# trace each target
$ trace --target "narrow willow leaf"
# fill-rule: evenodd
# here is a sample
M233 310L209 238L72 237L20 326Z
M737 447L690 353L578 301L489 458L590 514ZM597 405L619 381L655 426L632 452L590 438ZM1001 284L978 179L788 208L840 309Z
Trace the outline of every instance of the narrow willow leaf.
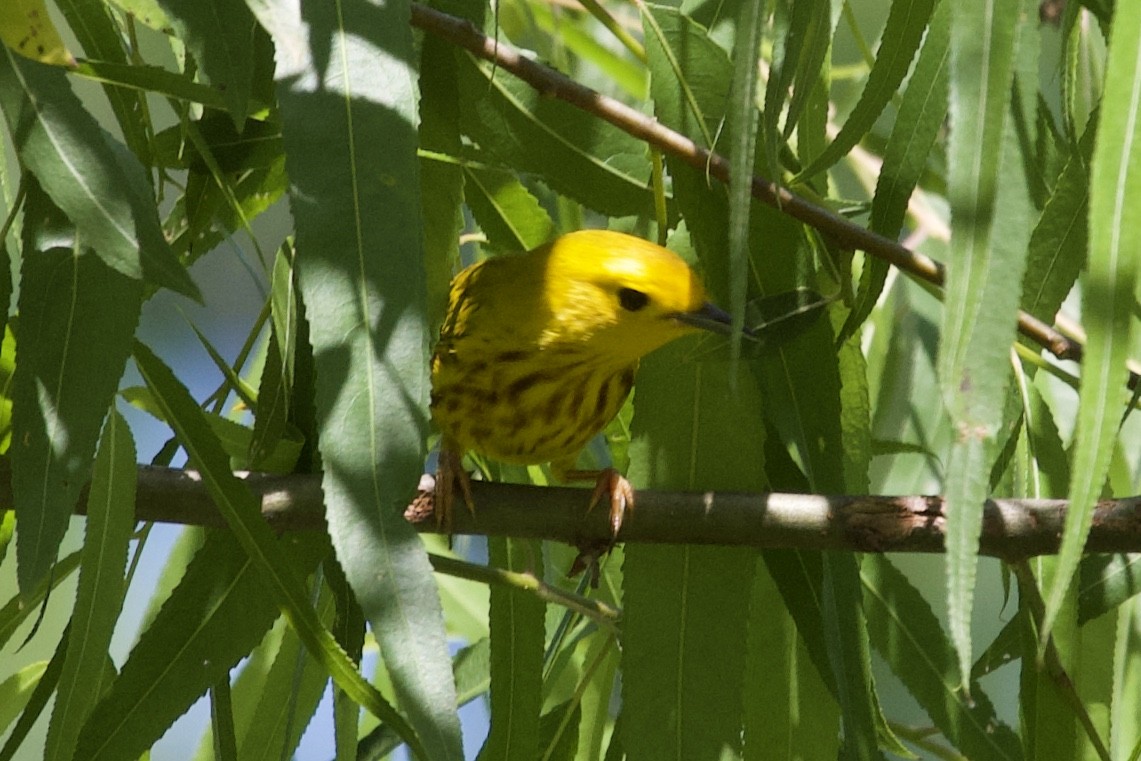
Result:
M1141 688L1141 605L1136 600L1121 607L1117 619L1117 633L1114 649L1114 671L1116 676L1111 705L1111 724L1110 747L1113 752L1120 755L1129 752L1134 760L1141 756L1141 718L1134 709L1133 698Z
M72 66L75 62L52 21L44 0L7 0L0 9L0 42L24 56L39 63L60 66Z
M311 654L325 667L339 687L381 720L390 723L421 757L425 754L413 730L364 678L317 619L287 554L276 543L272 532L261 516L257 499L231 472L224 452L209 427L205 417L188 392L165 365L144 345L136 343L133 356L140 371L187 454L192 467L200 472L204 486L253 563L260 579L270 591L274 601L303 641Z
M500 251L513 252L528 251L548 241L554 230L553 222L538 201L514 175L506 171L465 166L465 199L480 227L487 236L489 244Z
M248 113L254 68L255 36L263 32L245 3L237 3L226 0L159 0L178 38L184 42L208 81L223 94L229 113L235 124L240 128Z
M769 77L767 81L763 110L763 139L765 163L770 176L779 177L778 147L781 141L780 118L785 106L796 71L807 29L822 3L812 2L792 2L788 0L778 0L774 5L772 28L773 44Z
M1024 754L1029 759L1048 757L1078 758L1080 728L1072 701L1057 684L1042 660L1036 657L1041 639L1029 604L1021 603L1018 616L1022 623L1022 652L1019 700ZM1072 593L1065 596L1055 631L1055 641L1061 664L1068 674L1074 674L1074 650L1078 640ZM1056 558L1034 558L1030 565L1043 586L1048 586L1057 567Z
M38 179L44 190L77 227L84 246L90 246L109 266L133 279L143 279L198 299L198 289L167 243L159 222L156 203L140 162L98 124L72 91L64 71L22 60L6 48L0 48L0 105L21 162Z
M872 682L867 623L862 610L857 561L853 553L825 552L823 572L822 604L825 639L832 670L836 680L842 717L844 722L844 739L841 757L855 759L884 759L879 747L879 731L887 732L893 745L898 745L882 718Z
M531 592L494 584L491 589L490 612L491 670L490 729L487 740L479 755L479 759L533 758L540 749L540 713L542 706L542 688L545 604ZM542 554L538 542L498 538L489 539L489 561L494 567L523 572Z
M750 209L752 200L751 189L758 127L760 118L756 103L760 48L765 7L765 0L746 0L741 9L734 49L734 68L728 108L730 165L728 237L730 310L733 316L731 354L735 362L740 354L740 336L745 322L745 304L748 285Z
M1115 648L1118 626L1117 617L1123 614L1121 610L1115 610L1080 627L1074 642L1074 666L1071 672L1078 698L1088 713L1090 725L1084 727L1080 739L1084 752L1091 758L1096 754L1090 732L1095 733L1101 744L1108 744L1111 732L1110 709L1114 695L1114 684L1120 675L1115 673Z
M972 684L969 698L959 689L963 679L958 669L956 654L929 605L901 572L884 556L868 555L863 558L860 572L872 644L943 734L965 757L973 759L1022 759L1018 735L998 719L994 706L978 684Z
M4 339L7 334L6 330L11 309L11 302L14 287L11 268L12 264L6 240L0 239L0 339ZM5 380L3 376L15 368L4 367L0 372L0 380ZM13 361L11 357L5 356L0 362L9 363ZM3 437L2 431L5 426L4 422L0 422L0 441ZM5 446L0 446L0 450L6 450ZM0 563L4 557L0 553Z
M13 590L12 596L0 609L0 646L6 645L18 628L30 618L34 619L43 600L74 572L79 566L81 551L76 551L61 559L55 567L54 573L49 577L44 579L31 595L26 597Z
M483 150L514 169L541 174L552 188L592 209L611 216L643 215L652 216L653 200L650 188L650 166L643 143L624 132L560 100L548 98L521 81L500 72L493 74L492 66L476 62L469 54L458 54L461 124L466 133Z
M929 154L944 123L948 107L947 100L950 53L950 16L953 3L939 3L933 13L919 57L905 92L884 153L884 158L873 199L870 220L871 229L893 239L898 236L904 222L911 195L928 163ZM869 317L880 296L890 268L887 262L876 257L866 256L855 305L840 335L849 336Z
M800 43L800 52L797 60L792 82L792 94L788 101L784 128L784 139L790 137L798 126L819 82L828 76L826 61L830 58L832 40L844 4L835 0L815 0L810 3L794 3L796 10L808 5L812 9L807 25L803 31L804 38ZM794 18L798 15L794 8Z
M17 670L0 683L0 733L6 733L10 725L23 711L33 691L43 676L48 665L48 661L37 661Z
M576 701L572 703L564 703L554 707L541 718L541 746L544 750L543 759L551 761L574 761L578 749L579 725L582 715L582 705Z
M907 74L929 24L936 4L935 0L894 0L870 71L858 101L845 120L839 132L822 154L816 157L809 166L802 170L793 182L803 181L830 167L843 157L867 134L894 96ZM905 121L902 104L893 129L917 129L918 122ZM909 85L909 89L917 84L914 76ZM881 172L880 184L883 182L885 168ZM885 158L893 151L885 151Z
M70 28L83 48L86 58L127 67L128 57L121 32L113 19L107 4L98 0L57 0L56 4L67 20ZM149 141L150 124L145 102L146 94L142 91L131 88L118 87L105 83L103 89L128 148L145 163L149 163L151 156Z
M135 490L137 469L134 443L125 420L113 408L104 428L94 466L87 508L87 527L75 606L71 623L74 630L83 634L70 639L61 675L45 747L45 759L72 759L80 730L101 692L101 681L109 655L111 639L122 606L125 584L123 576L126 566L128 547L134 525Z
M623 708L621 718L624 743L629 759L706 758L740 746L747 612L757 554L738 547L628 546L624 565ZM736 428L736 436L724 436L735 421L760 419L756 382L743 365L733 378L724 363L687 361L692 344L680 340L660 350L643 361L635 401L630 478L635 485L685 489L757 489L762 485L763 427Z
M233 688L236 709L245 709L249 714L238 726L238 757L252 761L273 761L294 756L303 733L319 707L329 682L328 674L305 650L300 640L292 630L285 628L282 643L264 680L246 690L240 682ZM326 587L322 587L316 606L319 618L328 626L334 617L332 596Z
M791 758L836 758L840 743L840 712L834 697L809 657L798 634L796 623L786 608L774 580L763 565L757 568L751 601L744 699L745 705L743 758L747 761L784 761Z
M1070 292L1086 260L1089 186L1089 166L1084 154L1090 149L1096 130L1088 129L1081 142L1086 148L1072 150L1044 207L1030 240L1026 271L1023 283L1022 309L1046 323L1052 323L1063 300Z
M424 255L427 290L427 307L432 335L436 334L445 314L449 284L459 258L459 236L463 227L464 175L462 166L454 161L463 151L460 121L460 97L458 87L458 66L454 49L446 42L428 34L423 40L420 61L419 145L422 152L420 166L422 217L433 222L424 227Z
M79 739L77 759L131 758L149 748L212 684L227 677L229 670L260 641L280 613L256 566L229 532L213 530L186 570L185 575L133 649L118 676L91 713ZM327 544L319 538L296 536L283 540L279 551L287 549L297 568L311 571L327 550Z
M1100 554L1083 557L1080 567L1078 591L1078 622L1083 624L1122 604L1141 593L1141 553L1120 553L1111 555Z
M0 759L7 761L14 757L16 750L23 744L32 728L36 723L54 693L60 677L68 643L70 626L64 631L46 668L29 695L24 709L9 733L3 746L0 750Z
M731 82L732 71L727 52L711 39L706 30L672 6L647 5L648 14L643 14L643 25L651 83L651 90L656 114L668 114L673 128L703 146L713 149L715 137L726 105Z
M33 180L29 185L25 210L23 267L20 296L20 358L15 371L13 401L12 490L19 512L17 549L19 586L26 595L50 572L81 489L87 481L100 429L124 368L141 307L142 284L111 269L100 258L82 250L80 236Z
M971 665L970 623L974 597L979 534L990 471L1004 436L1003 419L1009 373L1008 351L1013 337L1019 293L1008 285L1022 281L1026 252L1029 201L1013 128L1007 122L1021 5L1020 0L984 0L979 7L952 6L950 109L952 129L948 152L949 188L953 229L945 295L945 313L938 360L940 384L955 435L947 462L946 485L949 625L964 679Z
M1107 63L1106 80L1091 171L1089 210L1089 264L1083 292L1083 321L1088 335L1083 364L1073 461L1070 500L1060 551L1058 571L1048 592L1042 638L1047 637L1079 562L1092 518L1093 507L1104 486L1126 393L1124 363L1129 355L1139 247L1141 243L1141 219L1131 212L1141 201L1141 95L1141 7L1122 5L1115 13Z
M254 11L272 32L279 53L277 79L297 236L297 267L313 352L318 433L329 529L339 561L372 628L397 695L430 758L444 761L463 758L455 690L438 592L422 542L402 516L423 471L427 428L428 354L424 244L417 157L417 95L409 4L398 0L381 6L319 4L302 11L290 2L267 2ZM321 29L326 37L309 39Z

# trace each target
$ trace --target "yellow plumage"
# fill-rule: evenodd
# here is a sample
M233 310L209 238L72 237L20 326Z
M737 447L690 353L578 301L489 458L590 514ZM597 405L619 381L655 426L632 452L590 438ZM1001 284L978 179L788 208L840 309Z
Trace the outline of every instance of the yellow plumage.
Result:
M610 231L575 231L527 253L490 259L468 267L453 280L445 319L432 361L432 416L442 433L441 471L455 465L456 474L442 472L437 487L437 515L447 516L450 509L451 480L458 473L458 458L470 450L495 460L526 465L551 462L557 476L571 469L583 446L617 414L632 387L639 359L650 351L699 328L725 330L729 317L707 303L704 288L684 260L666 249L630 235Z

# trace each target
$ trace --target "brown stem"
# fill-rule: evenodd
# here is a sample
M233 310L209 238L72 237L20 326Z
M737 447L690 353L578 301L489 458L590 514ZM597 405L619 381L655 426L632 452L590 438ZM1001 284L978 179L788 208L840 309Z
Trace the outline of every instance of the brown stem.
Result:
M660 492L638 491L636 508L624 521L619 539L628 542L709 544L808 549L942 553L946 521L944 500L930 496L829 496L773 493L769 494ZM456 533L555 540L578 546L604 544L611 538L606 510L585 511L590 494L582 489L473 482L475 516L462 509L454 512ZM985 502L980 553L1012 561L1057 552L1068 506L1065 500L996 499ZM135 514L139 520L221 527L227 525L194 472L140 465ZM261 501L263 516L277 530L325 530L320 475L242 474L242 478ZM1099 502L1095 509L1086 552L1141 552L1141 496ZM8 458L0 458L0 504L11 505L11 473ZM420 513L430 516L430 494L423 493L415 504ZM434 518L414 523L418 531L435 532ZM76 512L85 512L86 496L82 497Z

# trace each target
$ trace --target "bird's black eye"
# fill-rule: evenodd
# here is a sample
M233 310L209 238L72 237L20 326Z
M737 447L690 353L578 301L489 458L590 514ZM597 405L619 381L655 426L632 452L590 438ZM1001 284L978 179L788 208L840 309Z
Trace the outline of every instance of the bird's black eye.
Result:
M632 312L638 311L645 307L649 302L649 298L644 292L629 288L622 288L618 290L618 297L621 307L626 310Z

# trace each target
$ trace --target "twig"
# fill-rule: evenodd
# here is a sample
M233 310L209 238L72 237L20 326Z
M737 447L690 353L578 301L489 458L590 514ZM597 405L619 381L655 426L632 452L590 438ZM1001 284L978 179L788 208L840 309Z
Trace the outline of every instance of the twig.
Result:
M942 553L946 518L943 498L926 496L826 496L797 494L677 493L640 490L636 509L624 522L619 540L628 542L733 545L771 548ZM464 510L455 511L454 528L457 533L556 540L577 546L606 543L610 537L606 510L585 511L588 494L582 489L473 482L475 516ZM997 499L985 503L980 553L1013 561L1057 552L1068 502L1061 500ZM221 527L226 525L194 472L140 465L135 514L139 520ZM271 475L239 474L261 501L263 516L277 531L325 530L320 475ZM1100 502L1095 509L1086 552L1141 552L1141 500L1140 496ZM0 504L11 505L10 461L0 457ZM436 531L434 519L416 522L418 532ZM416 505L430 512L430 495L422 494ZM82 497L76 512L83 513L87 499Z

